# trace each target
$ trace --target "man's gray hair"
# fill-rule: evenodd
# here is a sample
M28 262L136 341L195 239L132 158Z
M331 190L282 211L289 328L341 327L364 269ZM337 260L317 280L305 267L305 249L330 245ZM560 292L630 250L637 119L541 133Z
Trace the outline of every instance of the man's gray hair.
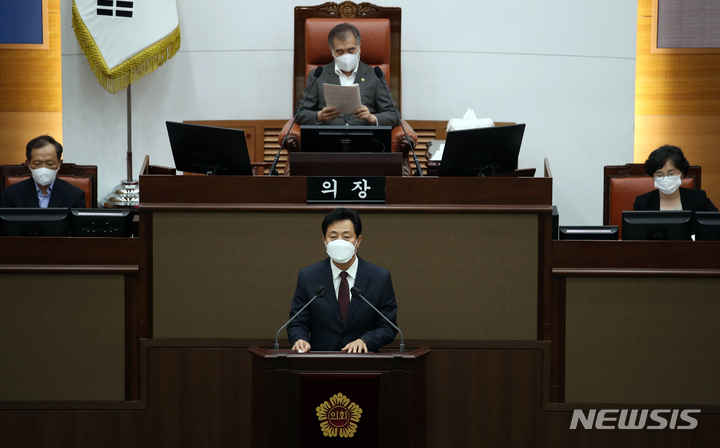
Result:
M330 48L334 50L333 41L336 39L343 42L349 39L351 32L354 36L358 45L359 45L361 41L361 37L359 32L357 28L351 24L347 23L342 23L332 28L328 36L328 43Z

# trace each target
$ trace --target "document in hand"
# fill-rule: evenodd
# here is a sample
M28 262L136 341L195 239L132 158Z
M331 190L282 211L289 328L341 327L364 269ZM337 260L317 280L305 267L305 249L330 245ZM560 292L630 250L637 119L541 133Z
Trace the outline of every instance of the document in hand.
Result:
M324 93L327 106L338 108L341 114L352 114L362 106L360 97L359 86L358 84L343 86L324 83Z

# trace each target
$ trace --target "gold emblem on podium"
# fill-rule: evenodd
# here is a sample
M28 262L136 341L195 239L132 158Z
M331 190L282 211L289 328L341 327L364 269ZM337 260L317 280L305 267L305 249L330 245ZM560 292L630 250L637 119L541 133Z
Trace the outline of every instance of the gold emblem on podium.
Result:
M339 436L345 438L353 437L357 429L357 423L361 417L362 409L356 404L352 402L345 396L341 393L338 393L329 399L316 408L316 413L320 422L320 427L325 437L334 437Z

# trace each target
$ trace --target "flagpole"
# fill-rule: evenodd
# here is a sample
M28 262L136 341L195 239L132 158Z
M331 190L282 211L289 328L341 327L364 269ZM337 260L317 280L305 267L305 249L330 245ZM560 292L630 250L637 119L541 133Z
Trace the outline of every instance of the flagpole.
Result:
M127 90L127 152L127 181L132 183L132 119L131 96L131 85L128 85L126 90Z

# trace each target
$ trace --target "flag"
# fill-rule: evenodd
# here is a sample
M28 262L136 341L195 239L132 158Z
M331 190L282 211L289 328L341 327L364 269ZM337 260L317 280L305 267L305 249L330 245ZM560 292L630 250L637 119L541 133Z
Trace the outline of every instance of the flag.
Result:
M72 25L78 42L100 84L110 93L116 93L141 78L151 73L165 62L174 56L179 49L181 40L176 0L127 1L107 0L73 0Z

